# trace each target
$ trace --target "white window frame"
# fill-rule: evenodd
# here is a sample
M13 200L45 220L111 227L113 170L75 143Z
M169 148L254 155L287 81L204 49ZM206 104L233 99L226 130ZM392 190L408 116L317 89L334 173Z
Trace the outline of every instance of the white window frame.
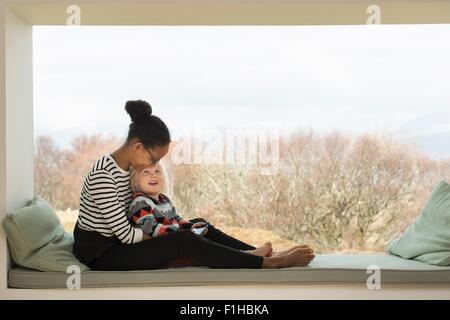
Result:
M68 16L66 12L68 4L75 4L81 7L81 25L325 25L366 24L368 17L367 9L370 4L366 1L284 0L147 0L133 1L133 5L124 0L83 0L66 2L59 0L0 0L0 195L0 221L8 211L21 207L33 196L33 98L32 25L64 25ZM0 227L0 298L126 298L132 296L129 291L139 291L140 297L168 299L189 298L207 299L212 297L224 299L239 298L253 299L258 298L272 299L334 298L395 297L442 297L449 293L448 286L430 285L422 286L420 292L412 290L404 291L405 285L393 287L391 291L370 291L359 285L351 285L261 286L158 288L66 290L18 290L7 287L7 276L10 263L4 230ZM375 2L381 9L381 24L428 23L450 23L450 5L449 1L427 2L394 0Z

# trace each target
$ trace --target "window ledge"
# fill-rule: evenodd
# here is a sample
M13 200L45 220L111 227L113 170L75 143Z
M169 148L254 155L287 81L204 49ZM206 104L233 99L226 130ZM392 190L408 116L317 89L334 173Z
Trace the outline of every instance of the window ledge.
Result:
M450 284L450 267L435 266L386 254L318 254L313 262L308 267L298 267L279 269L212 269L205 267L172 268L168 269L132 271L89 271L81 273L80 287L87 288L124 287L177 286L238 285L249 284L253 285L327 283L365 283L375 270L379 270L380 280L382 284L393 283L422 283L426 284L439 283ZM21 268L14 268L9 271L8 283L11 288L39 288L43 289L58 288L66 288L69 275L62 272L44 272Z

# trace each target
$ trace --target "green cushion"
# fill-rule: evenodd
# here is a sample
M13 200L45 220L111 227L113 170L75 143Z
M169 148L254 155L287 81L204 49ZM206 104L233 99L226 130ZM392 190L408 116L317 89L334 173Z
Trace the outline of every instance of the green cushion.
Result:
M429 264L445 266L450 266L450 185L445 182L441 182L433 191L424 209L414 223L398 238L391 242L388 248L388 253L400 256L407 259L415 259Z
M72 253L73 242L73 238L71 234L65 232L57 216L51 207L46 201L39 197L35 197L24 207L9 213L3 221L3 226L5 230L11 254L14 261L21 266L42 271L66 271L68 266L73 265L79 266L82 272L90 269L78 261Z

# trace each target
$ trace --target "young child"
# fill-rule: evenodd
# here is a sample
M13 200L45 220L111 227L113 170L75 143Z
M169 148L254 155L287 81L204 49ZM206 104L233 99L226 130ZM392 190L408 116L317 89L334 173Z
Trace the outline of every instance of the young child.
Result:
M132 224L138 226L146 233L152 237L159 237L175 231L186 229L191 229L205 225L204 223L193 223L182 218L178 215L175 208L169 198L161 192L165 189L165 180L167 180L165 172L162 166L158 163L154 167L150 167L139 170L132 170L130 178L130 183L133 194L133 199L131 203L128 218Z
M159 237L175 231L187 229L192 230L196 228L206 227L204 235L212 240L231 247L240 247L247 252L262 256L272 256L272 247L270 241L258 248L251 247L237 239L231 237L210 225L199 219L195 222L188 221L180 217L177 213L175 208L169 198L162 193L166 188L167 175L161 164L157 163L152 167L148 167L141 170L132 170L130 176L130 186L133 193L133 197L127 217L133 225L137 226L142 229L145 233L152 237Z

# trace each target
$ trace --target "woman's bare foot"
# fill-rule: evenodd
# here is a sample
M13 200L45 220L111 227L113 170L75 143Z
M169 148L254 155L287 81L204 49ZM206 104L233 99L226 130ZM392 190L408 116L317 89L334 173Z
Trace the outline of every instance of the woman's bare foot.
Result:
M280 251L273 252L272 256L274 257L284 255L289 253L295 250L295 249L302 248L310 248L309 246L304 244L305 245L296 245L288 249Z
M272 243L269 241L268 241L261 246L255 249L251 250L247 250L246 252L256 255L264 257L270 256L272 253Z
M290 252L286 254L282 255L278 255L273 257L264 257L262 268L284 268L294 266L305 266L309 264L315 257L310 248L295 248Z

